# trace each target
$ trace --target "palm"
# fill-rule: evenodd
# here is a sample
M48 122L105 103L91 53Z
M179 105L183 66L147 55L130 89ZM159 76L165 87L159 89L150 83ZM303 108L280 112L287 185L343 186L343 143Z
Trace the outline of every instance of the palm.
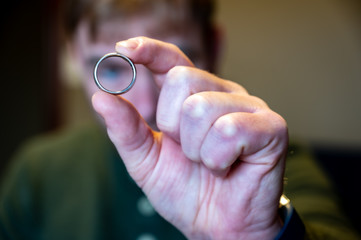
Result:
M186 158L182 151L181 146L165 135L161 138L162 144L161 151L157 163L152 171L143 183L142 188L150 199L157 211L169 221L186 233L201 234L197 232L200 229L208 228L208 232L214 230L225 232L236 231L240 233L257 222L262 229L272 224L274 220L271 216L273 212L262 211L262 209L274 209L274 201L278 200L279 193L280 189L270 189L266 194L260 186L270 177L265 175L274 166L266 165L255 165L243 163L233 167L225 177L216 177L204 165L193 162ZM267 195L267 199L262 199L265 194ZM250 206L256 206L260 209L253 208ZM255 216L250 216L250 214L258 214ZM262 176L266 176L262 180Z

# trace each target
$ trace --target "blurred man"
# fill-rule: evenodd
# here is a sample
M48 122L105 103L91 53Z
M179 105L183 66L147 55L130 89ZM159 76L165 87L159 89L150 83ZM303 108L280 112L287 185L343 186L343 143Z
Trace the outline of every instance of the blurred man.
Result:
M288 146L287 126L283 118L273 111L259 98L249 95L243 87L233 82L219 78L211 73L216 67L219 45L219 37L212 21L213 1L190 0L186 1L141 1L137 0L117 1L72 1L66 12L66 29L69 47L82 75L86 92L107 131L108 136L114 145L114 149L102 129L95 126L87 126L77 131L44 138L30 144L18 155L13 168L6 180L1 202L1 229L3 236L11 238L42 239L148 239L269 239L281 238L302 239L306 236L316 238L344 236L352 238L352 232L346 228L332 199L327 200L332 206L326 209L318 206L325 201L297 190L316 185L326 193L330 191L329 185L312 161L301 152L294 157L288 168L295 173L298 185L290 191L291 196L305 197L307 204L314 204L309 211L317 215L315 224L306 218L307 234L302 223L291 207L280 209L279 201L283 190L283 179ZM122 96L115 96L99 91L91 78L95 61L106 53L114 51L114 44L117 52L127 55L137 64L137 82L129 92ZM110 67L102 76L121 78L124 73L120 70ZM318 226L319 219L326 218L324 214L336 217L327 225ZM304 159L301 166L297 159ZM314 170L302 172L305 168Z

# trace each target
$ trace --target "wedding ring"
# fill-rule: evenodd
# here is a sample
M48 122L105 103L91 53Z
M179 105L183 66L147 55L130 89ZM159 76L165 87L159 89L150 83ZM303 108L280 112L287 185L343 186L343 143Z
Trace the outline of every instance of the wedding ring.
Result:
M133 86L135 82L136 78L136 68L134 64L131 59L124 55L119 53L108 53L98 60L96 64L95 65L93 75L95 82L98 87L99 88L104 91L111 94L118 95L128 92ZM132 78L128 86L123 89L119 90L111 90L104 87L101 83L98 78L98 68L102 61L108 58L112 58L110 57L117 57L121 58L127 62L130 66L132 70Z

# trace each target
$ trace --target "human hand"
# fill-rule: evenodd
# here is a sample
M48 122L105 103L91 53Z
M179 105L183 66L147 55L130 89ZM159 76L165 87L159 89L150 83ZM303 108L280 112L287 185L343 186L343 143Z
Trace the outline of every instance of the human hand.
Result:
M92 101L95 109L105 120L108 134L123 160L130 175L142 189L158 212L181 231L190 239L273 239L282 226L277 213L279 200L282 190L284 163L288 140L286 124L282 117L270 110L262 100L248 94L244 88L233 82L221 79L207 72L195 68L190 60L174 45L142 37L120 42L116 46L116 51L127 55L137 64L143 64L153 73L156 83L160 89L157 111L157 124L160 132L153 131L139 114L132 104L123 98L100 92L94 94Z

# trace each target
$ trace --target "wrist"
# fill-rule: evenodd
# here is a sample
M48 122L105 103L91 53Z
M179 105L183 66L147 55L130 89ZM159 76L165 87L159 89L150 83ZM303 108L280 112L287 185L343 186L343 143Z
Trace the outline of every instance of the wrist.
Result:
M205 230L202 228L197 228L198 231L194 231L185 235L187 239L198 240L204 240L202 239L211 240L224 239L235 240L244 239L251 240L255 240L266 239L273 240L281 230L283 226L283 222L280 216L276 214L277 210L273 216L273 221L261 226L258 224L249 225L248 227L239 228L234 226L237 224L231 224L226 226L219 225L216 227L208 228L208 230ZM230 225L234 225L231 228ZM199 229L203 229L201 232Z

